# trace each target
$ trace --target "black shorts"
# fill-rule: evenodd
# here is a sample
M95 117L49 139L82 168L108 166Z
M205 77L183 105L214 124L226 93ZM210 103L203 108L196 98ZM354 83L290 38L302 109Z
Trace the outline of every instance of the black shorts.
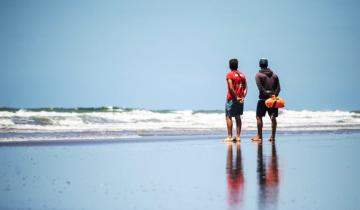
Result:
M243 110L244 104L239 102L235 100L230 100L232 101L226 101L225 108L225 112L226 116L234 117L243 114Z
M277 117L278 115L278 108L270 108L266 107L265 102L265 100L259 99L257 104L256 115L258 117L264 117L267 111L270 117L272 116Z

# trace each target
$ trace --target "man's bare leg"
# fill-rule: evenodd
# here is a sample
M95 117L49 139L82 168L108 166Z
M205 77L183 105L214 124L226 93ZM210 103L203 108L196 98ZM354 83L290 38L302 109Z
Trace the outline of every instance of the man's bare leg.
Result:
M235 140L237 141L241 141L240 140L241 129L242 123L240 115L238 115L235 117L236 123L236 136Z
M254 141L262 141L262 132L263 124L262 117L258 117L258 116L256 117L257 121L257 135L251 139Z
M272 130L271 135L269 139L269 141L275 141L275 137L277 125L277 121L275 116L271 116Z
M226 116L226 122L227 126L228 136L225 140L226 141L232 141L232 134L233 124L231 116Z

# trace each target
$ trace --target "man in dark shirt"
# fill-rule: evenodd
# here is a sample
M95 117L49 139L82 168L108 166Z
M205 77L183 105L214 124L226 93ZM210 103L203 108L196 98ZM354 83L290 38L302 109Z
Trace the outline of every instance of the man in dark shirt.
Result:
M272 123L272 131L270 136L269 141L275 141L275 136L277 124L276 118L278 115L278 108L268 108L265 104L265 100L273 96L273 95L278 96L280 91L280 83L277 75L273 71L268 68L268 60L263 58L259 60L260 71L256 74L255 78L257 86L259 90L259 99L257 105L256 115L257 123L257 135L251 139L254 141L262 141L263 137L262 134L262 130L263 124L262 117L264 117L267 111Z

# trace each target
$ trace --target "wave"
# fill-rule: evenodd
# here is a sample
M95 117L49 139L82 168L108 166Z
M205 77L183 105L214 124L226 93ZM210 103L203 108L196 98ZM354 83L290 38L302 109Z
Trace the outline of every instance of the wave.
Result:
M0 108L0 141L9 140L17 138L24 139L29 139L41 136L47 138L84 138L117 138L120 136L130 136L168 134L180 135L189 133L194 134L199 134L220 133L226 130L225 119L223 111L215 110L151 110L115 107L96 107L94 108L44 108L30 109ZM300 111L283 109L279 110L278 125L278 131L326 131L349 130L360 130L360 113L356 112L342 111L338 110L334 111L314 111L304 110ZM243 130L248 131L256 131L256 126L255 111L245 111L242 117L243 121ZM264 119L264 130L270 130L270 120L266 116Z
M67 108L57 107L33 108L24 109L20 108L4 107L0 107L0 112L4 111L11 112L17 112L22 110L25 111L40 112L44 111L49 112L57 112L78 113L97 112L115 112L130 111L134 109L112 106L104 106L102 107L85 107Z

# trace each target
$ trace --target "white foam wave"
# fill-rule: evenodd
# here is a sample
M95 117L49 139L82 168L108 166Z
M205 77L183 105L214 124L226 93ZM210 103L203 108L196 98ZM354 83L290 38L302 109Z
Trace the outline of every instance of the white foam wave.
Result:
M133 109L135 110L110 112L65 112L43 111L33 111L21 110L14 112L4 111L0 111L0 133L23 133L46 132L110 132L137 133L144 133L148 132L153 133L172 132L176 133L193 132L206 132L222 131L226 130L224 113L214 112L194 112L190 110L161 112ZM311 111L305 110L301 111L287 110L284 109L280 111L278 119L278 130L287 131L328 131L345 129L356 130L360 130L360 114L346 111ZM255 111L245 111L242 117L243 126L243 130L256 130ZM264 129L270 129L270 121L268 117L264 117ZM0 140L5 140L1 136Z

